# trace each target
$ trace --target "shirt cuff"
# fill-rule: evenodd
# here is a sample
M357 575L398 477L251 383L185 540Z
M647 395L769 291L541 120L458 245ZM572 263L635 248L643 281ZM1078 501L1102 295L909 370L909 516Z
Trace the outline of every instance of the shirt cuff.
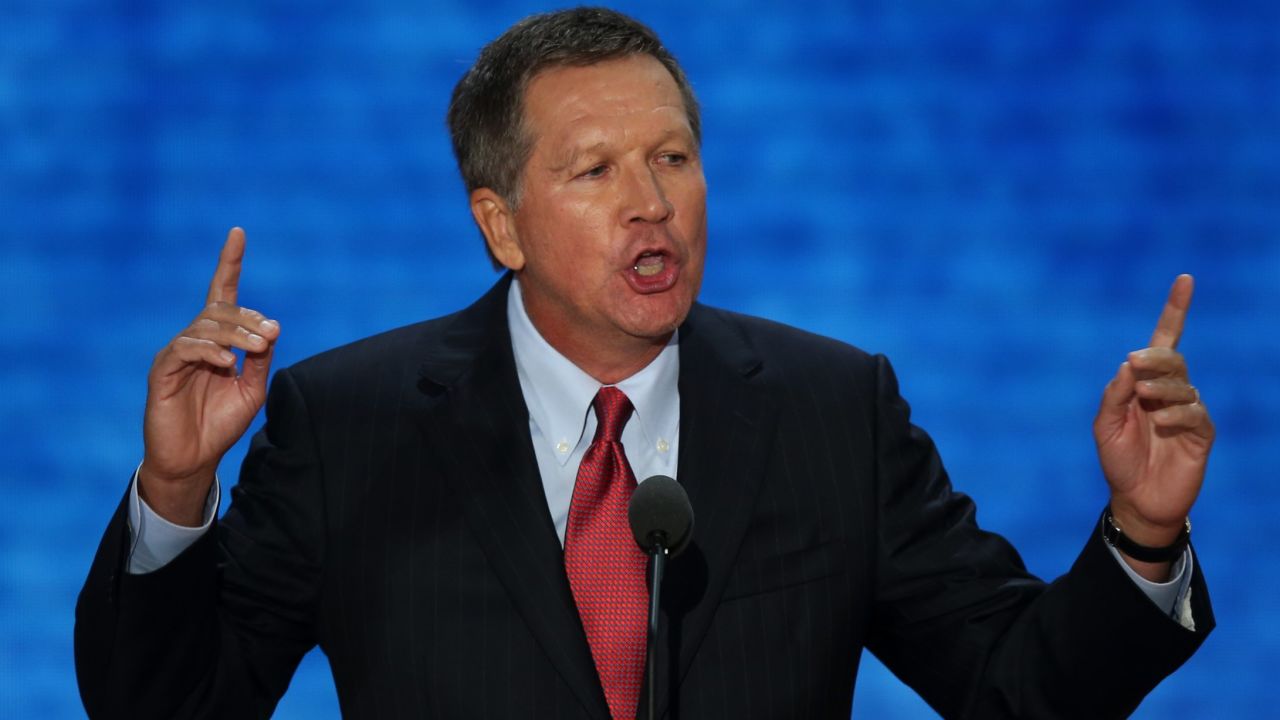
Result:
M1188 630L1195 631L1195 625L1191 610L1191 592L1190 583L1194 568L1194 558L1189 548L1185 550L1180 558L1174 562L1170 569L1170 580L1162 583L1153 582L1144 578L1131 568L1115 547L1107 543L1107 548L1128 576L1152 601L1163 612Z
M203 524L198 527L190 527L174 524L157 514L142 500L138 491L138 474L136 469L131 484L128 502L129 524L132 540L126 571L130 574L145 574L161 568L170 562L196 541L210 528L220 503L220 483L216 474L205 503Z

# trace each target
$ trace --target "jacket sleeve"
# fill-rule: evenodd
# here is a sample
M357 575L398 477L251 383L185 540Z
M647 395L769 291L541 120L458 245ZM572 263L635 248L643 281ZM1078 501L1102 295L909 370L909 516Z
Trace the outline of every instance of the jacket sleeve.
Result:
M77 603L75 635L76 670L82 699L90 718L167 718L269 717L303 655L315 644L315 616L320 587L324 521L320 479L311 427L302 393L286 369L277 373L267 400L268 424L253 439L226 516L170 563L149 574L126 573L131 536L125 502L120 503L106 530Z
M1081 553L1068 573L1048 585L1029 574L1009 542L976 526L974 502L952 488L931 439L914 425L887 360L877 357L875 426L878 473L878 533L876 609L868 648L946 718L1111 718L1128 716L1148 692L1183 663L1202 642L1215 623L1198 561L1190 590L1196 629L1190 632L1165 614L1130 580L1107 549L1095 522Z

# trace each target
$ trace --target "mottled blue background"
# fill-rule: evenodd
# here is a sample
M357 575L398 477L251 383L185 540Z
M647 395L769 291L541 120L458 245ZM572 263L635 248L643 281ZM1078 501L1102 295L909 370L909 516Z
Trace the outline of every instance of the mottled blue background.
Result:
M832 335L893 357L918 421L933 433L958 485L978 499L983 524L1011 536L1034 571L1054 577L1071 563L1105 498L1089 432L1098 393L1127 350L1144 345L1175 273L1194 272L1199 284L1183 347L1221 434L1195 517L1197 543L1221 625L1197 656L1151 696L1138 717L1273 717L1274 673L1279 666L1276 451L1280 398L1276 312L1280 310L1280 12L1272 1L851 3L628 2L618 5L653 25L684 62L704 105L711 248L703 299ZM71 644L73 602L104 524L140 454L140 418L150 357L197 312L226 228L240 223L250 234L241 299L281 320L280 365L372 332L457 309L494 281L468 215L441 121L450 89L484 42L536 7L525 3L395 2L6 0L0 7L0 537L0 716L19 718L79 717ZM855 715L873 718L932 717L924 705L869 658L859 683ZM280 707L279 717L317 718L337 715L324 657L312 654ZM223 477L234 477L244 444L228 457Z

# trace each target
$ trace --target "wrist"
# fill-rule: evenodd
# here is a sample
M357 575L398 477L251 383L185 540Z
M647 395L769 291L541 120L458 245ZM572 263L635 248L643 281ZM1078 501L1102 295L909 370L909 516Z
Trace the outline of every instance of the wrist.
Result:
M1188 523L1185 515L1166 521L1152 521L1123 503L1117 502L1113 499L1106 509L1113 523L1122 533L1124 537L1136 544L1150 548L1163 548L1176 542L1186 529Z
M180 526L195 527L202 526L207 497L215 476L213 471L202 471L182 477L168 477L151 472L144 461L137 471L138 495L154 513L169 522Z
M1175 528L1160 525L1154 526L1133 520L1133 515L1118 515L1113 507L1109 506L1103 514L1101 529L1104 540L1129 560L1148 565L1155 569L1167 569L1168 564L1182 555L1189 543L1190 531L1190 521L1184 517L1181 525Z

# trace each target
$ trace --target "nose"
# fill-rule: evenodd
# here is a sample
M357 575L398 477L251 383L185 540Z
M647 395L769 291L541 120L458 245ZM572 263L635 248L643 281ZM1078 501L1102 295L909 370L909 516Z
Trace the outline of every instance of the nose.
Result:
M674 210L667 198L660 180L652 168L646 166L636 168L627 174L627 178L621 219L625 225L634 222L662 223L669 219Z

